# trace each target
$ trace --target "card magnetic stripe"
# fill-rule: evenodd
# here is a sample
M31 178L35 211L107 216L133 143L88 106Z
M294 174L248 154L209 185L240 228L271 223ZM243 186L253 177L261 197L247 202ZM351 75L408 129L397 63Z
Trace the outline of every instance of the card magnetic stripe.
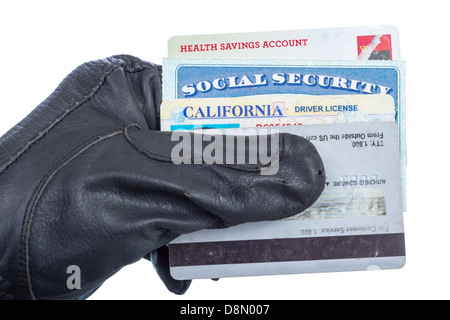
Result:
M257 240L205 242L169 244L170 256L170 267L205 265L252 263L259 263L293 261L327 260L336 259L353 259L383 257L398 257L405 256L405 242L403 233L362 235L300 238L269 239Z

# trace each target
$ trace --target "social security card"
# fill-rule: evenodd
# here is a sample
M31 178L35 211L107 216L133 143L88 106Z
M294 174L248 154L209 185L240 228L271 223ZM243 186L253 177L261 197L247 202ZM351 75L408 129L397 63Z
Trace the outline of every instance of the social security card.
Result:
M406 211L406 149L405 126L405 61L396 61L322 60L257 60L183 59L169 58L163 60L163 100L176 99L235 97L281 94L328 95L390 95L394 101L394 119L398 126L399 132L400 158L402 171L403 197L404 208Z

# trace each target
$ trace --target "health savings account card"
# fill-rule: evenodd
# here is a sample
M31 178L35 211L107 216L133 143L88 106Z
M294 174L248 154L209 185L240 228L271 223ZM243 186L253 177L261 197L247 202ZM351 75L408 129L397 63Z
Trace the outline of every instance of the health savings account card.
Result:
M237 33L176 36L171 38L168 43L168 58L198 58L221 59L291 59L295 57L299 59L330 60L350 60L354 59L365 60L400 60L399 34L397 28L393 26L363 26L359 27L329 28L298 30Z
M399 134L399 144L404 212L406 210L406 152L405 129L405 63L401 61L360 61L356 60L334 61L315 61L304 60L300 61L282 60L221 60L199 59L174 59L170 58L163 61L163 100L254 96L261 95L288 94L321 95L390 95L394 101L394 119L398 126ZM205 120L201 119L206 127L212 127ZM210 120L214 123L214 119L205 119Z

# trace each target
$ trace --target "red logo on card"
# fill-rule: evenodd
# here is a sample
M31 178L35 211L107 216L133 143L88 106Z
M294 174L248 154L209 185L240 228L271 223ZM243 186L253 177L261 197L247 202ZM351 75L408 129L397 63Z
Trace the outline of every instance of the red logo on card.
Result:
M367 50L366 54L369 55L368 60L392 60L392 54L391 35L387 35L377 35L357 36L358 56L366 49Z

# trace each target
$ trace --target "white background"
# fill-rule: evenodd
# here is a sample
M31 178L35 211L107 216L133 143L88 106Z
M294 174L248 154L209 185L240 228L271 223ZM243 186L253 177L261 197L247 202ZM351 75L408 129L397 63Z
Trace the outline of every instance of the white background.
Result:
M446 1L395 1L391 0L363 1L264 1L225 0L221 1L112 1L41 1L0 1L0 136L16 124L51 93L63 78L76 67L84 62L123 53L129 54L160 64L167 55L167 40L175 35L323 28L392 24L399 28L402 59L407 61L407 120L406 131L408 155L407 178L408 211L405 216L407 263L403 269L395 270L237 278L222 279L217 282L209 280L195 280L186 294L180 297L168 292L154 271L150 262L142 261L126 267L110 279L93 295L91 299L345 299L450 299L449 255L450 213L449 207L448 140L450 124L449 83L449 39L450 26Z

